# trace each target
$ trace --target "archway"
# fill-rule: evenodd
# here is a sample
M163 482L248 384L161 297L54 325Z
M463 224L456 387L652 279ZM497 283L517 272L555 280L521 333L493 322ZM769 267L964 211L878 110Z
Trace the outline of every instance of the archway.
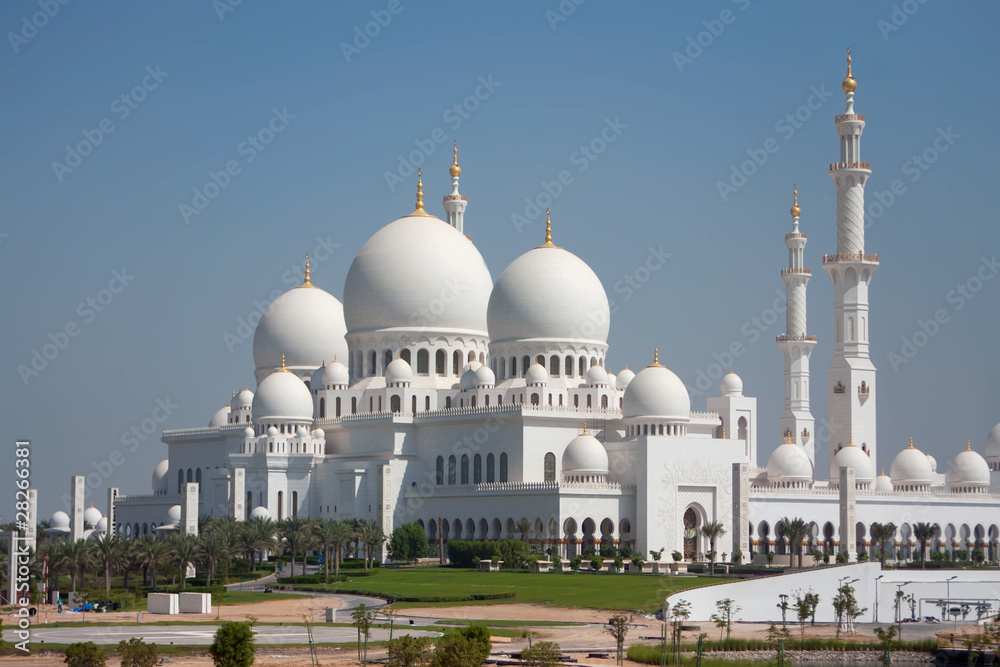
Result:
M692 561L696 560L700 552L699 545L699 535L702 525L701 518L694 507L688 507L683 516L683 552L684 558Z

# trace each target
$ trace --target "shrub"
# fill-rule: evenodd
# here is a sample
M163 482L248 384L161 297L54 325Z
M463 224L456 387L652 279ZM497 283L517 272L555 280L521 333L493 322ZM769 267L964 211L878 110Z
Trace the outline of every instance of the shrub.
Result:
M414 638L408 634L387 642L386 646L388 653L388 667L419 667L427 665L432 656L432 645L429 637Z
M623 571L624 567L624 559L620 556L616 556L614 559L614 566L616 571L619 572Z
M249 623L241 622L227 622L222 624L216 632L212 643L209 649L209 653L215 665L219 667L246 667L253 664L255 657L255 635Z
M681 552L674 550L671 555L674 562L679 562L683 560L683 555Z
M490 640L489 630L482 624L473 624L457 630L450 631L438 640L432 666L437 667L466 667L482 665L489 656L492 646Z
M600 546L599 555L604 558L609 559L615 558L618 554L618 549L612 545L608 544Z
M591 568L596 571L600 571L603 567L604 561L602 557L596 555L590 562Z
M632 565L636 567L637 569L641 570L645 563L645 562L641 555L636 554L632 557L631 561Z
M107 656L105 652L98 647L95 643L89 641L70 644L66 649L64 661L69 667L104 667L107 660Z
M127 641L123 640L118 643L118 654L120 658L121 667L154 667L158 662L158 654L156 646L154 643L147 644L137 637L133 637Z
M570 566L572 571L578 571L582 565L583 559L581 555L578 555L570 560Z
M522 651L521 663L529 667L555 667L561 663L561 656L562 652L559 645L552 642L543 641L536 643L532 646Z
M392 532L388 545L388 551L393 560L399 562L411 562L426 556L428 552L428 541L424 530L418 523L404 523Z
M562 558L558 553L551 555L551 561L554 567L559 568L562 564Z

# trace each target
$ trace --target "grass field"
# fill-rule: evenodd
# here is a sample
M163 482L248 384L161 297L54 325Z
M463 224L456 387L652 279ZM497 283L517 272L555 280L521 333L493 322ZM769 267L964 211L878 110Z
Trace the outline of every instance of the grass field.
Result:
M442 567L422 567L397 569L380 569L372 576L348 580L341 583L325 585L301 585L296 588L332 591L343 590L384 597L458 598L478 594L515 593L515 598L477 602L397 602L396 607L451 606L458 604L539 603L561 606L621 610L659 610L666 596L680 590L730 581L722 578L700 577L671 577L656 575L564 573L483 572Z

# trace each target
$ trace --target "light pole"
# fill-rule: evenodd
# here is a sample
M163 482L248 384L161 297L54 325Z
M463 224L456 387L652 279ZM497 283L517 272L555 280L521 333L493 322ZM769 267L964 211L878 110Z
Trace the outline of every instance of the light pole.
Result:
M946 608L949 615L951 615L951 610L950 587L950 582L958 577L958 575L954 575L946 579L947 595L947 604ZM955 625L957 628L957 619L955 619Z
M901 615L900 613L902 596L903 596L901 589L912 582L904 582L897 585L897 590L895 602L895 611L897 626L897 635L900 640L901 638Z
M874 579L874 594L875 596L873 608L874 608L873 620L874 624L878 622L878 587L878 581L884 577L884 574L880 575Z

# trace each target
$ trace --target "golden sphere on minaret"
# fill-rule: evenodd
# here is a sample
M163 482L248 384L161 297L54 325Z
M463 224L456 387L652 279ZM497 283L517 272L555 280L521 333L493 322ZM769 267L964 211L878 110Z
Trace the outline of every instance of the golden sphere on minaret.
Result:
M799 217L801 213L801 209L798 204L797 197L797 184L793 188L793 205L790 210L790 213L793 218Z
M853 76L851 64L852 62L850 47L847 50L847 63L848 69L846 78L843 80L842 87L846 93L854 92L857 87L857 82Z
M450 168L449 172L452 177L459 177L461 174L461 168L458 163L457 152L457 140L454 144L453 153L454 156L453 160L453 164Z

